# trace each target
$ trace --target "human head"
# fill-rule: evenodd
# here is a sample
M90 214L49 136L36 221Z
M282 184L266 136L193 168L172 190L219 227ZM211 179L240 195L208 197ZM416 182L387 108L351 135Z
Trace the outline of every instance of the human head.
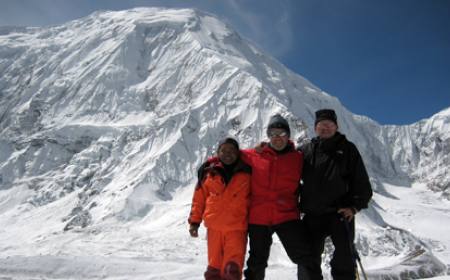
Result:
M235 163L239 156L239 146L238 142L234 139L230 137L227 137L222 140L219 143L217 151L217 154L221 162L225 164L226 165L230 165L234 163Z
M315 112L316 119L315 122L315 132L317 136L322 139L326 139L330 138L334 136L338 128L337 121L337 117L335 111L331 109L322 109Z
M284 149L288 143L290 135L290 128L287 120L280 115L276 114L270 118L269 124L267 130L267 134L270 140L270 146L276 150L280 151Z

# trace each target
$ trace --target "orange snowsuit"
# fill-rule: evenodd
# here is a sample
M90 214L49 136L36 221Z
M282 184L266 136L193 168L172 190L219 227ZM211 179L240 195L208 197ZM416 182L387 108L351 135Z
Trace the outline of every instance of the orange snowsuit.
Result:
M251 167L239 160L232 172L232 176L228 183L225 183L224 172L224 166L216 158L205 163L201 168L204 173L203 180L198 183L194 193L190 215L188 220L190 224L199 224L203 221L207 231L208 261L208 268L205 274L205 279L241 279L247 243L248 211L249 206Z

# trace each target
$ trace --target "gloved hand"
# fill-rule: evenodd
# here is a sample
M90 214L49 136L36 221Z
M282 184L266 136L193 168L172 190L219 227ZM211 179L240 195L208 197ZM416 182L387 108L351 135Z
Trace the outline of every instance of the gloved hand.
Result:
M195 238L198 237L198 232L199 224L193 224L195 223L191 224L190 224L189 228L189 232L192 238L193 237Z
M354 208L350 207L348 208L341 208L336 211L344 217L349 223L352 220L357 212L358 211Z
M268 144L269 143L262 141L264 142L261 142L254 147L256 148L254 148L257 153L262 153L264 149Z

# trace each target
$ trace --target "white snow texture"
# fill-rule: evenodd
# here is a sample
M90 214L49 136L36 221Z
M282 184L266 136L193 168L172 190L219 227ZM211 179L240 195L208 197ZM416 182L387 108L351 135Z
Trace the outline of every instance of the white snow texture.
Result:
M450 108L429 118L408 126L383 126L366 117L352 114L337 100L258 49L212 15L191 9L136 8L124 11L103 11L62 25L43 28L0 27L0 187L0 279L201 279L207 263L205 232L202 227L198 239L189 238L187 222L198 165L214 152L217 141L227 135L235 136L243 147L251 147L265 138L265 128L271 115L281 113L289 120L294 141L299 142L313 136L314 111L321 108L333 108L337 112L340 131L358 146L366 164L375 192L371 206L357 215L357 246L370 279L449 279L450 249ZM295 269L276 238L270 257L266 279L296 279ZM323 267L326 279L330 279L328 265L331 246L327 246ZM403 262L403 257L420 248L426 250L422 256Z

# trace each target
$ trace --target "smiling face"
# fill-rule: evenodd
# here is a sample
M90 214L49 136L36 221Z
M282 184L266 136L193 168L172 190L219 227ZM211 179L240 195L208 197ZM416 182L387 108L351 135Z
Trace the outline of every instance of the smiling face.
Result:
M289 137L288 133L283 129L279 128L272 128L268 131L268 135L270 139L270 144L272 148L278 151L282 150L286 147L288 143Z
M239 151L236 147L236 146L230 143L223 143L219 148L217 153L220 160L220 161L226 165L230 165L234 163L235 163L239 156Z
M317 123L315 127L315 132L317 136L322 139L326 139L330 138L334 136L337 130L338 126L333 121L329 120L322 120Z

